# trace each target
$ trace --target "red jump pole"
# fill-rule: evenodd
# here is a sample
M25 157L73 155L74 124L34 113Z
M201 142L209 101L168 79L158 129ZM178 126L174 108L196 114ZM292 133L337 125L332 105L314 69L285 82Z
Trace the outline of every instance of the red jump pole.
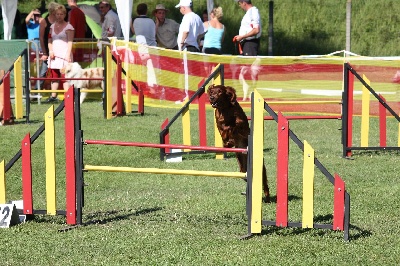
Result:
M124 115L123 109L123 104L122 85L122 61L120 57L120 56L115 53L114 54L114 55L117 61L116 77L117 81L117 114L115 115L119 116Z
M76 182L75 159L75 127L74 104L74 89L72 85L65 94L65 138L66 170L66 214L67 224L71 225L75 225L77 220L76 219Z
M169 146L170 142L169 129L167 129L166 134L164 136L164 144L168 144ZM161 126L161 129L164 130L168 124L169 122L168 118L166 119L165 119ZM170 153L170 148L168 147L166 147L165 150L166 153Z
M29 215L33 215L33 207L32 184L32 174L31 153L31 149L30 134L28 133L24 138L21 143L22 161L22 187L23 209L23 213Z
M334 203L333 224L333 230L339 230L343 231L344 229L344 223L345 201L345 184L338 174L335 174L334 191Z
M387 131L386 118L386 109L380 101L379 104L379 119L380 145L382 147L386 147L387 144L386 139L387 134L386 129ZM385 98L381 95L379 93L379 97L385 102L386 102Z
M144 94L142 89L139 85L138 92L138 113L141 113L139 114L144 115Z
M289 123L287 119L279 111L278 116L278 140L277 163L277 193L276 216L276 226L283 227L287 227L288 223L288 163L289 155L288 157L289 149Z
M0 91L3 95L2 94L3 97L0 97L0 99L2 98L3 102L1 103L0 104L0 116L2 112L2 124L7 125L13 124L12 113L11 101L10 96L10 72L8 71L4 74L3 79L3 84L1 85L2 89ZM1 107L2 105L2 109L1 111Z
M206 121L206 109L205 111L206 95L204 91L203 93L202 93L198 95L198 107L199 127L199 138L200 146L206 146L207 144L207 140ZM203 84L205 79L203 78L200 84Z
M85 140L85 144L95 144L104 145L127 146L141 147L158 148L172 148L181 149L200 150L204 151L223 152L234 152L247 153L247 149L243 148L228 148L218 147L196 146L187 145L169 144L158 144L154 143L132 142L111 141L103 140Z

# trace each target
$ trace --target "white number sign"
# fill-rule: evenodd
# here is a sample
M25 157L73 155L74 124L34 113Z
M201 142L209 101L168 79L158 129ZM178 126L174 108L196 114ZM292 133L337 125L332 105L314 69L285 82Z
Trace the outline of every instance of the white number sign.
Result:
M19 223L19 217L18 213L14 204L0 204L0 228L8 228L11 226Z

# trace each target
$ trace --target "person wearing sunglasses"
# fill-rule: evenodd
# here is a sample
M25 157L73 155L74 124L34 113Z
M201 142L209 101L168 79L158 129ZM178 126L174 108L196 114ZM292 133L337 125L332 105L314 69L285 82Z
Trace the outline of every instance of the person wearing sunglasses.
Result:
M102 39L105 39L109 37L122 37L122 31L118 15L113 11L110 3L108 0L104 0L99 2L99 8L101 13L102 31Z

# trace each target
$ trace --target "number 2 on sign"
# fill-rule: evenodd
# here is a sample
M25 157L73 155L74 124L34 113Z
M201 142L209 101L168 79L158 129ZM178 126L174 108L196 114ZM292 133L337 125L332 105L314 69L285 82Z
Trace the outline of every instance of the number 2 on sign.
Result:
M10 206L5 206L2 211L0 206L0 227L5 226L8 224L5 222L9 215L10 215L10 211L11 211L9 207Z

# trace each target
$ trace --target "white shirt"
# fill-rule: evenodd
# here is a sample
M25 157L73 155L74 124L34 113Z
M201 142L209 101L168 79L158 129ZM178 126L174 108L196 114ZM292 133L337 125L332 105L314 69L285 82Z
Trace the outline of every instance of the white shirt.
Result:
M199 47L197 41L197 36L203 33L204 32L204 28L203 23L201 19L196 13L192 12L191 12L184 15L181 23L179 29L177 40L179 50L181 50L181 45L183 32L188 32L188 35L185 41L185 45L197 47L195 48L199 49Z
M105 16L104 21L102 24L102 38L106 38L108 37L107 33L109 33L113 34L114 37L122 37L122 32L120 23L118 15L111 9L110 9Z
M252 30L254 28L259 27L259 33L255 36L249 37L245 40L249 40L262 37L261 36L261 23L259 11L254 5L253 7L249 8L242 19L241 24L239 31L239 35L241 36L246 34Z

